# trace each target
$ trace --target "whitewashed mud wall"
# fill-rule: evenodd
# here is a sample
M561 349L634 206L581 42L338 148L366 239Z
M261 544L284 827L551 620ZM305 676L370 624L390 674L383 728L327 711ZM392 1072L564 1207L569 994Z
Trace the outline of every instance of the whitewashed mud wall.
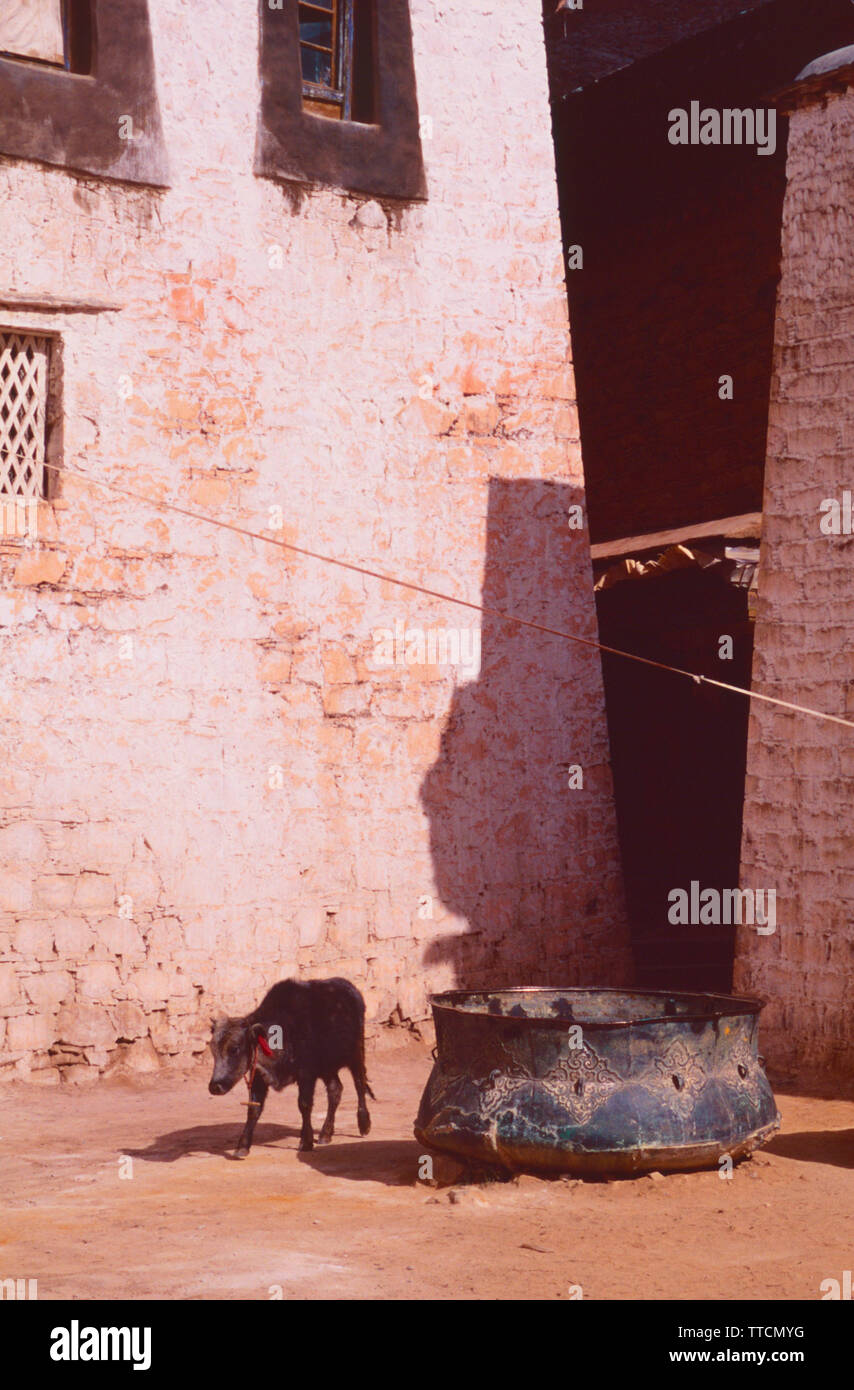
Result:
M7 536L1 545L2 759L0 766L0 1074L85 1081L112 1064L148 1068L201 1051L215 1009L249 1010L269 983L289 974L350 976L365 992L370 1024L426 1018L429 991L461 983L626 981L627 956L599 662L591 651L493 626L483 632L480 668L408 645L388 655L376 632L441 629L472 645L478 616L65 478L55 503L40 508L37 545ZM121 304L117 312L79 313L0 309L0 326L61 334L65 465L203 513L479 600L484 584L496 604L595 636L587 533L566 526L567 507L584 500L539 3L528 0L507 19L494 4L414 0L411 17L429 196L421 205L384 204L318 187L297 200L252 173L258 94L256 6L150 0L156 69L172 183L166 192L119 186L20 161L0 160L0 287ZM583 789L568 789L567 764L583 767Z
M854 624L854 536L850 511L854 482L854 414L854 49L826 61L794 91L790 136L767 462L760 591L753 678L757 690L854 721L854 670L851 635ZM768 998L762 1024L763 1050L776 1069L803 1078L851 1077L854 1066L854 731L754 702L751 714L742 856L742 883L777 891L777 930L764 936L743 928L738 943L736 987Z

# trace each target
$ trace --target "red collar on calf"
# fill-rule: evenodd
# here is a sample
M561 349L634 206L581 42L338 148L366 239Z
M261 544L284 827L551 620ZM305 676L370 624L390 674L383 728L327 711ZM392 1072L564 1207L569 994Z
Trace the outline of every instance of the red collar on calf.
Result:
M251 1097L252 1087L257 1066L258 1053L259 1049L268 1057L272 1058L273 1054L271 1049L266 1039L263 1034L259 1034L257 1038L251 1065L244 1077L249 1093L249 1099L247 1103L251 1106L260 1104L260 1102L253 1101Z

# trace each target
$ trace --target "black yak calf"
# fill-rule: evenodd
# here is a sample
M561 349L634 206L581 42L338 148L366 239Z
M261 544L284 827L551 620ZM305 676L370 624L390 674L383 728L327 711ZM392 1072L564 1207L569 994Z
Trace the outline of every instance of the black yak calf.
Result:
M294 1082L298 1085L298 1101L302 1122L299 1151L311 1151L314 1141L311 1118L316 1079L325 1081L329 1108L317 1142L329 1143L333 1136L335 1115L343 1089L338 1073L345 1066L352 1074L358 1098L357 1118L360 1135L367 1135L371 1127L365 1093L374 1098L366 1076L364 1054L364 999L356 987L344 978L300 982L288 979L273 986L255 1011L243 1018L223 1018L214 1022L210 1045L215 1064L208 1091L215 1095L227 1094L246 1072L252 1075L247 1120L236 1149L236 1157L245 1158L249 1152L254 1131L270 1086L277 1091Z

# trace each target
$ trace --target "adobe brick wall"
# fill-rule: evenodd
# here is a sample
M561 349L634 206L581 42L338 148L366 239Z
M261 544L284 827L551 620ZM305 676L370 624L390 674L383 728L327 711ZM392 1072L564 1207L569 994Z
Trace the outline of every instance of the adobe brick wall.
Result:
M0 546L3 750L0 772L0 1075L86 1081L114 1063L146 1068L202 1050L213 1010L247 1011L270 982L289 974L350 976L365 991L372 1028L391 1018L424 1019L430 990L487 981L624 983L628 967L599 663L587 649L485 629L482 676L464 685L447 666L372 666L376 628L471 626L472 614L64 479L55 504L41 508L39 545L7 539ZM112 314L0 310L0 326L59 332L63 340L65 464L260 531L281 506L285 539L479 599L481 588L521 613L596 635L587 534L566 529L564 504L584 498L539 7L531 0L500 31L491 5L412 3L412 23L429 195L424 204L385 205L318 187L296 196L252 174L257 105L257 7L233 0L202 8L179 0L150 0L157 79L172 183L167 191L122 187L23 162L0 160L0 289L121 302ZM584 765L584 791L565 791L567 762Z
M753 684L760 691L854 719L851 634L854 623L854 536L822 534L820 504L853 488L854 412L854 90L835 91L804 91L791 118L784 217L782 278L777 313ZM804 1076L833 1073L850 1077L854 1066L854 861L852 854L852 783L854 747L850 730L754 703L751 712L742 857L742 885L778 889L778 929L768 937L743 929L738 942L735 988L769 997L763 1017L763 1050L775 1068Z

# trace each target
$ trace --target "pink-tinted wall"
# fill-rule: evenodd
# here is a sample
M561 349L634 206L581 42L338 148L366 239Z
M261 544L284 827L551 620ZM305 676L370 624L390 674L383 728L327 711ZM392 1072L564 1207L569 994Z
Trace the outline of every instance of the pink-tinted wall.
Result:
M854 667L850 635L854 618L854 554L850 502L854 490L852 393L854 370L854 48L828 64L828 74L806 78L788 99L793 106L788 147L788 186L784 210L782 275L777 311L753 682L754 689L854 721ZM742 854L742 884L776 891L776 931L761 934L743 927L737 943L736 988L768 997L763 1019L763 1049L775 1070L804 1078L851 1077L854 1060L854 835L852 831L854 730L754 702L751 714Z
M38 544L0 543L2 761L0 771L0 1074L87 1080L112 1063L146 1068L202 1050L211 1012L249 1010L269 983L289 974L350 976L365 992L370 1024L426 1017L429 991L458 984L626 981L627 955L598 656L587 649L479 619L479 615L64 478L54 503L40 507ZM584 502L539 4L528 0L510 16L494 4L412 2L414 52L429 195L426 203L386 205L319 187L296 199L252 173L258 94L256 7L232 0L209 6L151 0L154 56L172 186L165 192L119 186L32 164L0 160L0 288L122 305L96 314L0 308L0 326L61 334L65 465L161 499L478 601L595 637L587 533L567 526L569 507ZM421 651L416 630L443 629L445 646ZM583 788L568 788L567 764L583 767Z

